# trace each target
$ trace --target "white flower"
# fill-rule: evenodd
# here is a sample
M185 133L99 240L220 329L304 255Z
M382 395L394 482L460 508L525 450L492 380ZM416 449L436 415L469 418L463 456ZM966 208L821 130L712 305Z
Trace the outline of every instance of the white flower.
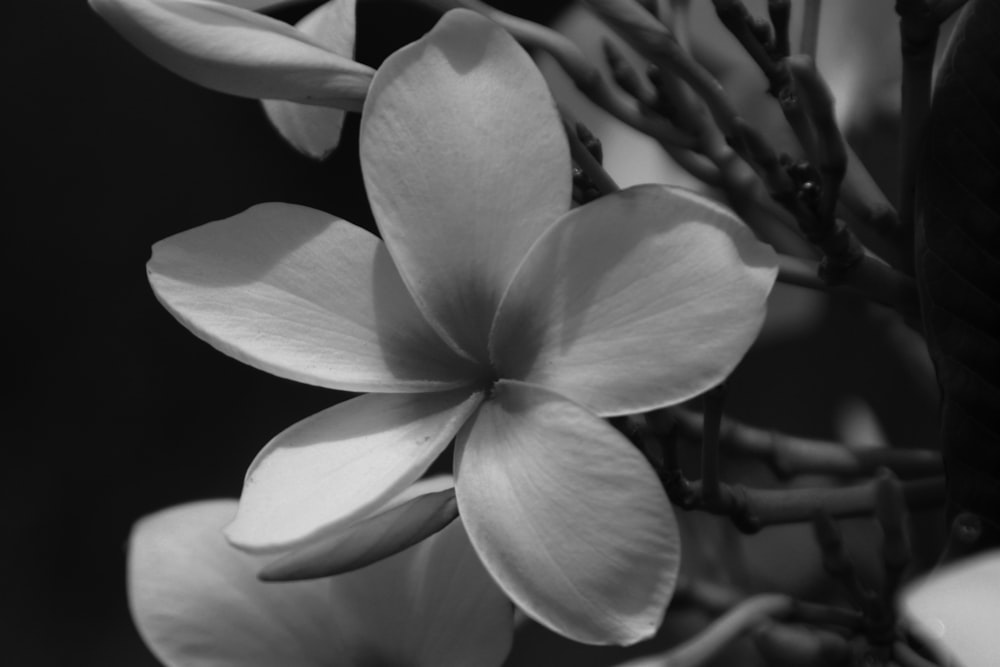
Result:
M309 13L295 27L253 11L286 4L289 0L90 0L91 6L136 48L172 72L203 86L229 94L260 99L271 122L290 144L304 154L321 160L338 145L345 112L360 110L375 70L353 60L355 33L355 0L331 0Z
M137 523L129 545L128 590L132 614L140 633L155 655L169 667L371 667L433 667L500 666L509 652L513 630L512 606L482 567L459 520L406 551L354 572L306 582L264 583L255 576L262 560L232 548L220 533L236 512L236 501L218 500L192 503L167 509Z
M242 548L263 553L311 544L378 507L421 475L456 438L456 497L473 546L500 587L528 614L571 639L595 643L633 643L655 633L674 587L680 547L672 510L656 475L636 448L601 418L653 409L691 398L721 381L739 361L759 330L776 271L774 254L723 207L689 192L658 186L635 187L570 211L570 156L561 123L544 81L528 56L505 31L473 12L449 12L427 36L389 57L373 80L361 121L361 163L368 195L384 242L341 219L307 208L270 203L157 243L149 268L152 285L165 306L195 333L227 354L283 377L342 390L371 392L310 417L277 436L252 463L229 539Z

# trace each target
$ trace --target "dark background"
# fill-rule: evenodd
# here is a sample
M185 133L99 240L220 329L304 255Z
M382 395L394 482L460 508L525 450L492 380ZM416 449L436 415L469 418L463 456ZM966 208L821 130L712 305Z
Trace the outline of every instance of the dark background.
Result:
M235 362L198 341L160 308L147 285L144 268L153 241L264 201L286 201L321 208L363 225L371 225L356 164L356 117L350 121L344 147L330 163L316 164L288 149L267 126L258 104L197 88L149 62L105 26L82 0L35 0L8 5L2 27L5 120L1 125L5 150L4 205L5 328L9 331L4 460L0 468L3 538L0 590L0 661L5 665L155 665L131 625L125 602L125 543L132 523L143 515L182 501L238 495L246 465L272 434L341 399L343 395L278 379ZM731 391L733 410L746 418L807 434L833 433L833 409L851 386L874 408L892 442L926 447L935 433L933 394L902 365L895 342L883 334L867 309L847 300L823 298L819 319L806 336L765 339L740 368ZM431 25L434 18L380 5L359 18L359 60L374 65L398 42ZM621 654L611 649L585 650L530 627L519 640L511 664L595 664ZM768 561L788 541L783 537L772 545L760 537L751 545L771 580L781 581L785 571ZM544 658L541 646L560 651L559 658Z

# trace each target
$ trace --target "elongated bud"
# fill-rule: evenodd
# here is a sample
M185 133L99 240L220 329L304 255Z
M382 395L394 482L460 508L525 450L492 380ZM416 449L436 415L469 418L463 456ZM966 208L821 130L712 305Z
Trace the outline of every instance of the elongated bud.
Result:
M422 495L387 509L331 536L319 539L290 553L265 567L258 575L263 581L286 581L319 578L338 574L360 568L402 551L441 530L458 516L454 488Z
M224 93L260 99L278 99L360 111L374 70L328 49L320 41L285 23L238 6L207 0L90 0L91 6L136 48L171 71L193 82Z

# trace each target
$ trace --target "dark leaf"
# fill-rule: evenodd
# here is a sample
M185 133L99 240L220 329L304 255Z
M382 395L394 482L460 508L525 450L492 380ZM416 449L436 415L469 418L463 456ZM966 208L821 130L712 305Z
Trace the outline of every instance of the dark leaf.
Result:
M936 367L942 398L942 447L948 480L949 516L961 511L976 512L996 530L1000 527L1000 4L994 0L972 0L965 8L944 56L933 98L919 178L916 265L929 348Z

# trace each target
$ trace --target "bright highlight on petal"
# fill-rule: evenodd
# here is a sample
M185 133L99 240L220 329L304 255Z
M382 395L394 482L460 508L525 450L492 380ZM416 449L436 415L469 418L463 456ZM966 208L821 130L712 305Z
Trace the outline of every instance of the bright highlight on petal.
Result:
M461 514L471 540L490 573L514 602L532 617L561 634L581 642L630 644L651 637L657 630L674 588L679 565L680 539L671 506L654 471L635 447L604 421L555 393L522 383L501 381L470 423L458 435L456 490Z
M91 6L135 47L163 66L186 79L221 92L253 98L280 99L353 110L360 108L373 74L373 69L327 49L324 45L285 23L240 7L210 0L90 0Z
M181 505L145 518L136 525L130 541L128 561L128 594L132 615L143 638L158 659L170 667L322 667L336 663L348 648L343 636L332 624L330 589L326 581L266 585L255 579L259 560L228 546L220 531L236 512L236 501L220 500Z
M756 338L765 314L766 299L776 277L776 257L770 247L758 242L748 228L721 206L688 191L649 184L600 198L569 213L538 241L519 270L499 310L490 348L499 375L548 387L602 415L635 413L682 401L709 389L727 376Z
M300 152L315 159L322 159L328 156L339 143L342 127L346 113L340 109L295 103L282 100L262 100L263 107L270 121L284 139ZM356 0L330 0L305 16L295 27L335 54L353 59L356 27Z
M407 285L435 328L471 356L485 362L487 335L500 297L528 248L543 230L568 209L571 195L571 173L568 147L550 92L527 53L502 29L470 11L450 11L424 38L396 52L385 61L374 78L362 119L360 143L362 171L377 224Z
M351 391L428 391L464 385L476 372L449 350L419 314L382 243L367 231L323 212L287 204L258 205L241 214L184 232L155 244L148 268L150 281L159 299L185 326L218 349L246 363L279 376L311 384Z
M507 657L513 639L513 607L486 571L470 544L460 519L411 549L367 568L332 579L333 596L339 602L336 623L352 637L354 665L412 665L419 667L499 667Z
M261 451L248 470L236 519L226 530L229 540L242 549L261 552L285 550L325 536L376 510L420 477L443 450L481 401L481 395L464 389L450 392L426 394L368 394L346 401L302 421L278 435Z

